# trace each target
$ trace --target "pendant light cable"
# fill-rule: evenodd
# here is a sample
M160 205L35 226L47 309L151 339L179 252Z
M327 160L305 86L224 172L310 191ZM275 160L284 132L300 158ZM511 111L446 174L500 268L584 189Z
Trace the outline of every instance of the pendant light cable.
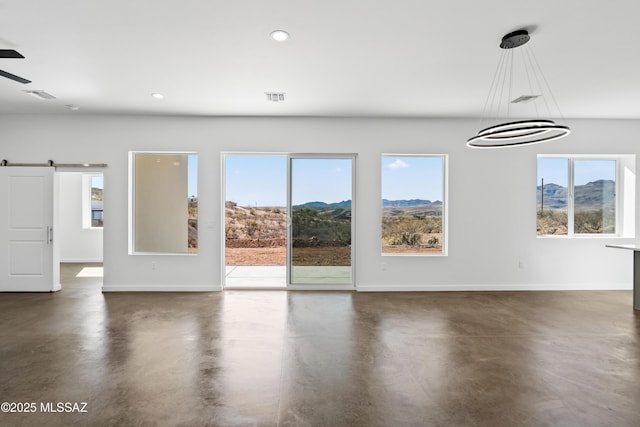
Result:
M571 132L567 125L558 125L552 119L551 109L548 101L543 99L550 119L540 119L537 106L535 106L536 119L514 121L491 126L480 130L477 135L467 140L467 146L477 148L496 148L522 146L555 140L566 136ZM518 30L505 35L502 39L500 46L505 51L501 57L492 82L490 91L483 108L483 120L488 109L491 114L497 97L497 118L502 114L502 102L505 97L505 90L507 96L505 109L507 120L511 117L511 103L516 101L512 100L514 81L514 65L515 59L512 50L525 44L531 39L527 30ZM529 87L532 92L530 98L545 97L544 91L538 73L542 76L546 89L562 119L564 118L553 93L532 49L528 47L521 57L525 65L525 71ZM533 83L534 78L541 94L533 94ZM528 59L530 66L526 65ZM532 79L530 74L534 74Z

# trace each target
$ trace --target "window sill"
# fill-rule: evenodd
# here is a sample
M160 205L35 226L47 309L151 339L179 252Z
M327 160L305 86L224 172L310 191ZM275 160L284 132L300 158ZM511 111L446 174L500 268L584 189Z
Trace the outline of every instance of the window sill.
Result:
M537 235L536 238L541 239L634 239L634 236L627 236L615 234L576 234L572 235Z

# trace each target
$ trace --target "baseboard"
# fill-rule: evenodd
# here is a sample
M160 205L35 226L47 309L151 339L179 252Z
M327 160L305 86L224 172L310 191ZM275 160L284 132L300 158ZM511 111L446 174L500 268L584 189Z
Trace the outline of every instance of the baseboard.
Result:
M60 263L103 263L103 259L93 259L75 258L72 258L68 259L60 260Z
M599 290L632 290L633 287L631 283L591 283L583 284L561 283L559 284L444 284L422 285L357 285L357 291L364 292L418 292L441 291L558 291Z
M222 290L221 286L211 285L102 285L102 292L218 292Z
M364 292L431 292L454 291L568 291L591 290L632 290L632 284L622 283L612 283L606 284L594 283L592 284L443 284L421 285L358 285L355 291ZM101 292L217 292L222 291L222 287L214 285L104 285ZM334 287L311 288L303 288L307 290L342 290ZM350 286L349 288L344 290L354 290Z
M40 287L35 288L22 286L0 286L0 293L4 292L19 293L51 293L60 291L63 287L59 284L54 284L43 289Z

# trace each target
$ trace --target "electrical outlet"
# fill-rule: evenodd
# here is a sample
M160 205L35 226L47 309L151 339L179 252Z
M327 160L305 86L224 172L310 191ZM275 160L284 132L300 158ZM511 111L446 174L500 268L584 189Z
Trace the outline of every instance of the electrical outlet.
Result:
M151 268L152 270L156 270L157 268L157 263L156 261L152 261L151 264Z

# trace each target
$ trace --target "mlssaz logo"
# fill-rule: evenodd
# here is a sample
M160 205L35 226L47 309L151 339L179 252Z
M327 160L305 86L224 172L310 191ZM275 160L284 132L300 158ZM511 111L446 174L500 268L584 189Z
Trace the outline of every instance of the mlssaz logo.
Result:
M87 413L87 402L40 402L40 412L57 413Z

